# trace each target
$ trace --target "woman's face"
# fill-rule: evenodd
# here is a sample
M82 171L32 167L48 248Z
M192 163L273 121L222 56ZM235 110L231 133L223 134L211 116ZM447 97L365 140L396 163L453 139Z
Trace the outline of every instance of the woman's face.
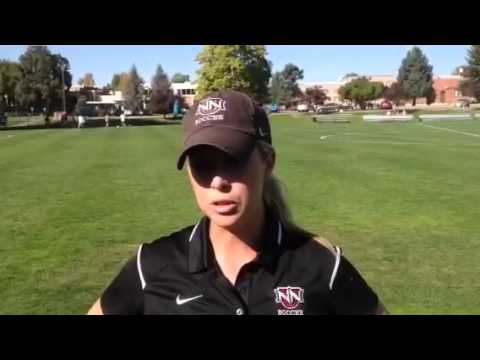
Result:
M263 210L263 189L265 177L270 175L274 161L272 156L270 161L262 159L256 147L249 157L243 161L236 160L224 152L212 146L198 146L188 156L188 172L193 191L198 205L202 212L216 225L225 228L232 228L236 225L244 223L247 218L258 216L259 211Z

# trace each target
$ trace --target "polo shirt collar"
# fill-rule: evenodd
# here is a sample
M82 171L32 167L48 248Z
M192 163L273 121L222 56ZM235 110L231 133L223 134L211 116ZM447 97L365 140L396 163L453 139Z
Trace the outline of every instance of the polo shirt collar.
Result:
M188 240L188 262L187 267L189 273L196 273L208 270L215 267L216 262L213 249L209 236L209 225L210 221L207 217L203 217L194 227ZM265 221L265 225L262 234L262 240L259 253L254 262L255 262L271 271L275 269L284 237L285 232L278 218L273 211L267 211Z

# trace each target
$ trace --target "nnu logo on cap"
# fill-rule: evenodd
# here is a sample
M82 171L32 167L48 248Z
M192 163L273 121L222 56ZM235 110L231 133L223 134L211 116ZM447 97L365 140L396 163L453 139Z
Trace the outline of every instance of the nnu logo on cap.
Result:
M200 116L211 115L215 114L221 111L226 111L226 101L220 98L207 98L201 101L200 100L196 113L197 117L199 114Z
M223 120L225 115L217 113L226 111L226 101L220 98L207 98L200 101L197 108L195 115L198 117L195 122L196 125L204 121L215 120Z

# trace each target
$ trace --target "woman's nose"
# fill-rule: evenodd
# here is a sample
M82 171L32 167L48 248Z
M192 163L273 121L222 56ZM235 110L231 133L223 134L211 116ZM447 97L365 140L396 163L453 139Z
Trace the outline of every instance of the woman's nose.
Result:
M230 185L229 181L223 177L218 175L217 175L213 177L211 183L211 187L217 190L222 191L228 190L228 189Z

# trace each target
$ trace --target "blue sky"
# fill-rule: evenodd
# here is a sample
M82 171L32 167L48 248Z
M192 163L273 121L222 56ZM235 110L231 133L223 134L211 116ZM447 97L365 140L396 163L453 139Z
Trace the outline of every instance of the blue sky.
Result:
M112 74L129 70L132 64L136 65L139 72L145 80L150 81L155 71L157 64L161 64L164 70L170 75L177 72L190 74L191 78L195 78L195 73L198 67L195 57L202 48L200 45L62 45L49 45L50 50L55 53L60 53L69 59L75 83L87 72L92 72L97 85L104 85L111 81ZM361 74L396 74L401 61L412 45L267 45L268 57L273 63L273 71L280 71L286 63L292 62L304 70L304 81L337 81L348 72L355 72ZM456 66L464 64L468 45L420 45L433 67L435 74L450 74ZM27 45L0 45L0 59L18 60L19 56L25 51Z

